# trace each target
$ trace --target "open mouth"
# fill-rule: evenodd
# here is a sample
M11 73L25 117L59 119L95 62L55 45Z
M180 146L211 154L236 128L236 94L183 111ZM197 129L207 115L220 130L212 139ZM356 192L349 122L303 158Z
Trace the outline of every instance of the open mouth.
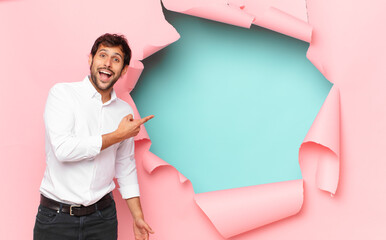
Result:
M112 72L106 70L102 70L100 71L99 72L100 78L102 82L108 82L111 76L112 76Z

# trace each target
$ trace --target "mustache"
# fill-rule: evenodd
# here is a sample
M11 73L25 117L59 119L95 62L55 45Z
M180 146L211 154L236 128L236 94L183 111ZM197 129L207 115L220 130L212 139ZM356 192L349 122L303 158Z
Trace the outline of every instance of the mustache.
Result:
M113 76L114 74L115 76L115 72L109 68L105 67L99 67L101 68L97 68L97 70L98 72L102 70L107 70L111 72ZM91 72L94 64L92 63L94 63L92 59L90 66L90 70Z
M109 68L103 67L99 68L97 68L97 70L98 72L102 70L106 70L110 72L115 75L115 72Z

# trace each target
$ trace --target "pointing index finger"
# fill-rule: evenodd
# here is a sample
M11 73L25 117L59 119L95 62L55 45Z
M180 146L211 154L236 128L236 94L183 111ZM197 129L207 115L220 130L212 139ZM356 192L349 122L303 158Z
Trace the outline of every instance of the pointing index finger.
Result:
M140 124L144 124L145 123L154 117L154 115L150 115L141 119Z

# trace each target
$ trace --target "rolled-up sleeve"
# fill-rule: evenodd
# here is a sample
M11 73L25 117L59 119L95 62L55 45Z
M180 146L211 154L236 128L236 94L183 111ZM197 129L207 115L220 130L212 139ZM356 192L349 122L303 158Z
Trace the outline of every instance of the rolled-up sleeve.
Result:
M74 109L74 103L71 97L72 97L63 87L57 84L50 90L45 109L44 117L45 123L46 135L55 156L60 162L71 162L91 159L101 152L102 141L102 135L90 136L76 136L74 133L75 120Z
M119 185L119 190L121 194L123 199L129 199L127 198L137 197L140 195L138 182L137 177L136 165L134 155L134 140L132 137L121 142L117 150L116 161L116 166L115 168L116 172L115 176Z

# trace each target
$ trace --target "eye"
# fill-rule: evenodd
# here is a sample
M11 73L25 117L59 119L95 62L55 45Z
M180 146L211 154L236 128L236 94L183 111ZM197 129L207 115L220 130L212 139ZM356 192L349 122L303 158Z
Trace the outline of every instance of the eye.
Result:
M113 59L115 63L116 62L119 63L120 61L120 59L119 58L115 58Z
M103 58L107 55L105 53L101 53L98 55L102 58Z

